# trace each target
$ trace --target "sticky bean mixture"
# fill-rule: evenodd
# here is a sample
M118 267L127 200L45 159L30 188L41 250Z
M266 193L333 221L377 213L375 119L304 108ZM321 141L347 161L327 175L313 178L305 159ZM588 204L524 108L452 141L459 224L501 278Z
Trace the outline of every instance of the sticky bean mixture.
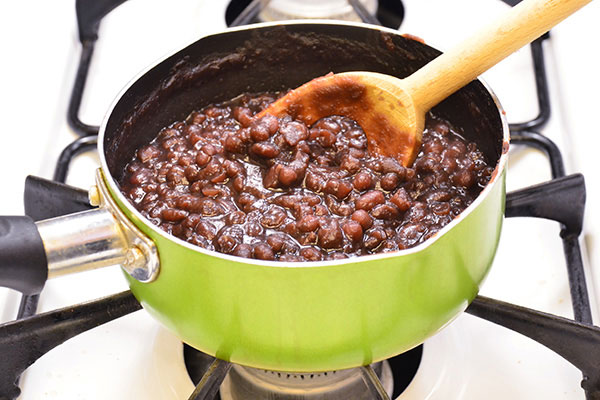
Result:
M145 217L165 231L183 240L207 249L247 258L288 261L318 261L393 251L413 247L435 234L470 204L489 180L493 169L486 162L474 143L468 143L445 121L428 115L420 154L411 168L405 168L394 159L368 154L366 135L354 121L335 116L322 119L310 127L289 117L278 119L269 115L259 119L253 116L275 99L277 94L241 95L226 104L211 106L192 113L186 120L164 128L151 143L140 148L127 166L121 185L123 193Z

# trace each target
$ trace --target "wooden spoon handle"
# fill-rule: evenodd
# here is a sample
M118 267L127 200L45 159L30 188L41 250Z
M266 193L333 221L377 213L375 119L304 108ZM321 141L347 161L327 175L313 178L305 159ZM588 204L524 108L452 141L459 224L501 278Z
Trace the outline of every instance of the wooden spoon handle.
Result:
M406 91L410 93L416 106L423 112L427 111L509 55L539 37L561 21L592 0L523 0L504 15L455 47L444 53L416 72L402 81Z

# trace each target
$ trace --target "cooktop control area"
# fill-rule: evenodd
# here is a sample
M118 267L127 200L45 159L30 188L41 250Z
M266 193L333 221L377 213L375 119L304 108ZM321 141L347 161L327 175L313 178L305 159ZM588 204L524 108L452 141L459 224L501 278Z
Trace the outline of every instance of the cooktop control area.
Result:
M541 134L557 146L566 174L583 173L587 195L583 233L573 241L580 247L592 317L597 325L600 282L600 227L592 222L600 219L600 173L596 167L598 145L597 95L600 91L600 57L590 43L600 36L600 4L593 2L552 30L538 48L525 47L482 75L501 101L512 128L513 139L507 176L507 191L513 191L553 179L552 168L537 135ZM52 2L36 0L29 2L6 2L0 5L0 30L6 60L0 66L3 90L0 100L4 144L0 147L0 172L3 182L1 214L22 215L24 181L28 174L52 179L61 151L77 138L66 117L73 85L82 53L74 1ZM408 368L393 359L372 368L391 395L399 399L585 399L580 371L556 353L521 334L465 313L412 353ZM39 358L20 378L21 399L85 398L90 399L189 399L199 379L189 366L190 350L144 311L137 311L76 336ZM78 115L81 121L94 127L100 124L115 97L132 78L153 63L205 35L226 30L245 6L254 7L260 2L240 1L128 0L101 20ZM538 218L507 218L504 223L496 257L480 295L573 319L571 291L559 223ZM359 3L362 9L403 33L411 34L444 51L509 7L501 0L379 0L342 2L342 14L354 14L351 3ZM38 314L128 290L118 265L48 281L39 299ZM225 382L223 398L237 398L231 382L267 387L274 382L299 382L310 377L265 375L233 365ZM92 185L100 160L94 151L84 151L71 161L66 183L86 190ZM21 295L0 287L0 324L16 319ZM272 0L271 8L258 14L252 21L271 18L297 6L293 0ZM355 374L338 375L352 386L360 381L363 371ZM393 383L405 367L410 378L393 388ZM529 128L522 124L536 120L549 109L543 122ZM321 13L327 1L310 2ZM547 81L547 93L540 94L540 80ZM357 14L344 19L361 19Z

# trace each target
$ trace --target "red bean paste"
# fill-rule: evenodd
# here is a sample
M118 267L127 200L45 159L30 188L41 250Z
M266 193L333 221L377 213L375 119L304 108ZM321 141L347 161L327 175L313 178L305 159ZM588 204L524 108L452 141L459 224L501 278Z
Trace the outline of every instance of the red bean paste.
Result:
M331 260L410 248L431 237L469 205L488 182L493 170L487 163L475 143L467 143L447 121L428 115L420 154L411 168L405 168L392 158L368 154L366 135L354 121L338 116L323 118L311 127L287 117L278 119L269 115L259 119L253 116L277 98L277 94L241 95L222 105L213 105L191 113L187 119L164 128L150 144L140 148L127 166L121 185L123 193L143 215L166 232L200 247L237 256L264 260L301 261Z

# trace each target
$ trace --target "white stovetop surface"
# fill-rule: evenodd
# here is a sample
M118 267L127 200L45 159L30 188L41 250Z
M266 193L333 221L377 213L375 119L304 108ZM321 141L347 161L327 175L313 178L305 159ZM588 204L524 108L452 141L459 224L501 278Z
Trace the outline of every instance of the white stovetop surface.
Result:
M66 109L79 55L74 1L51 2L32 0L0 3L0 42L4 56L0 66L0 106L4 145L0 146L0 173L3 183L1 213L8 215L22 213L23 182L28 173L50 178L59 152L76 137L66 125ZM23 399L74 399L187 398L193 387L182 370L179 342L141 311L78 336L45 355L28 370L22 379ZM583 399L578 371L556 355L525 337L465 314L425 345L424 362L416 378L400 399L531 399ZM592 296L600 284L600 273L590 273L600 262L600 225L592 223L600 217L600 175L596 167L600 128L597 121L600 61L596 48L600 35L600 5L596 1L553 30L552 40L545 42L547 68L551 83L552 118L545 132L562 149L568 173L584 172L588 191L585 232L582 241ZM189 1L129 0L103 21L80 117L87 123L99 124L111 100L137 72L164 55L201 36L223 28L226 1ZM505 223L496 260L481 294L568 317L571 317L570 299L557 223L512 218ZM447 48L506 7L499 0L405 0L406 18L400 31L415 34L440 49ZM502 102L512 123L530 119L537 114L529 49L521 50L484 75ZM117 267L49 281L44 290L39 310L46 311L127 289ZM539 152L515 147L512 151L507 185L509 190L550 179L549 164ZM85 188L92 185L96 156L79 157L72 167L67 183ZM0 323L15 318L19 294L0 288ZM591 298L595 308L599 305L597 298Z

